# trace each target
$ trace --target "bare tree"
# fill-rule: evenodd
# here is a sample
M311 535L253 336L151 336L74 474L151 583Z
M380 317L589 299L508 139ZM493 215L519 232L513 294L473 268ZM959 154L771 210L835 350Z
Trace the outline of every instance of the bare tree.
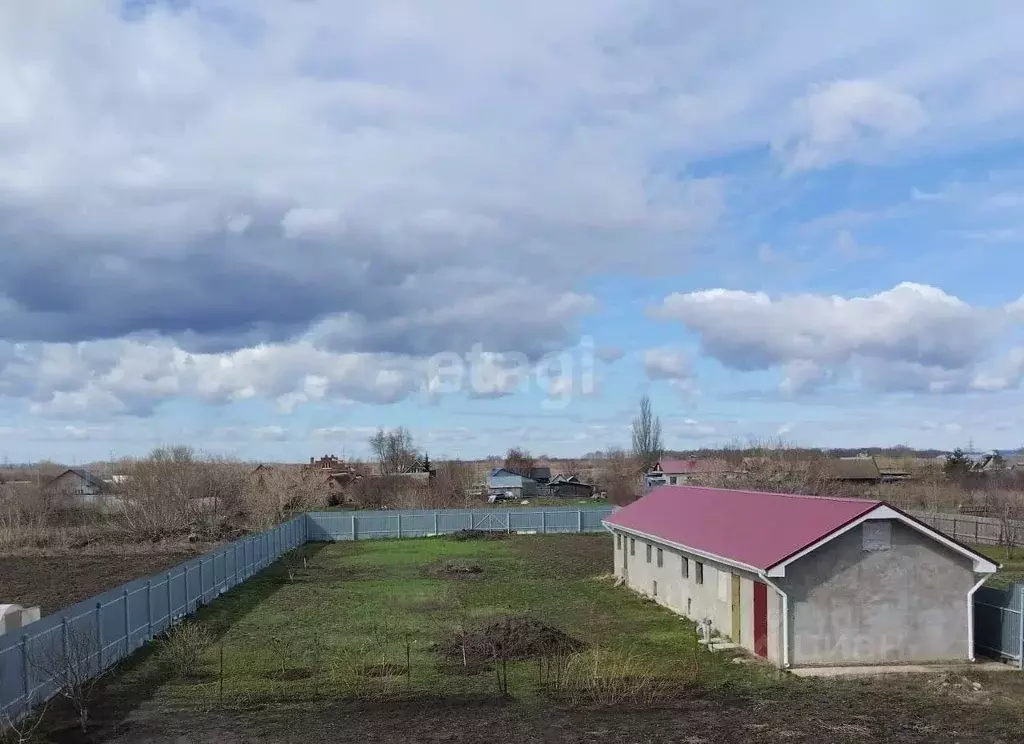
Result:
M513 447L508 450L505 456L503 467L509 471L525 477L531 477L535 464L535 459L529 452L518 447Z
M632 422L632 448L633 456L644 473L652 470L663 455L662 429L660 419L653 414L650 398L646 394L641 398L639 415Z
M625 505L631 503L640 496L640 480L641 472L635 459L632 455L619 448L611 448L605 454L597 475L598 486L605 491L609 502L619 505Z
M69 628L60 644L51 644L29 653L29 664L46 678L50 679L55 686L55 695L68 701L75 711L80 729L84 735L88 731L94 690L106 671L99 668L100 652L99 643L91 630Z
M420 455L414 444L411 434L405 427L400 427L391 431L387 431L381 428L369 439L369 443L378 463L380 475L394 475L410 472L415 469L420 460Z
M469 506L473 476L471 468L461 461L457 460L442 462L437 468L436 475L429 484L430 507L436 507Z

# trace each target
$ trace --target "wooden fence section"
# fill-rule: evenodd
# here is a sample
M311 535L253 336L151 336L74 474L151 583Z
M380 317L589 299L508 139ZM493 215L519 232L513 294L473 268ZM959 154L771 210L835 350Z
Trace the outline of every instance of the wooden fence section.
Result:
M996 518L971 515L922 511L908 511L908 513L930 526L963 543L977 545L1004 545L1009 537L1014 545L1019 544L1024 536L1024 522L1008 520L1004 522Z

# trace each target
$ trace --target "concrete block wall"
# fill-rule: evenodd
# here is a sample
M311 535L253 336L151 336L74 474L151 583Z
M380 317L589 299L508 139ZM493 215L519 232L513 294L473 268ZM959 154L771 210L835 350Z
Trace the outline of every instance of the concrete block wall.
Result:
M662 566L658 566L658 544L617 531L614 552L616 577L624 578L624 554L628 564L628 576L624 582L629 588L696 622L706 618L711 620L712 628L752 652L755 650L753 596L756 575L667 546L662 546ZM780 597L773 588L767 587L768 659L781 664ZM740 596L741 626L740 639L732 638L732 575L740 576ZM697 584L697 562L703 563L703 584ZM688 577L683 576L682 567L684 558L688 561ZM629 556L630 540L634 541L635 553ZM647 561L647 544L651 544L651 561Z
M789 596L792 665L892 663L966 660L969 655L968 632L968 592L976 581L971 560L895 520L887 520L891 526L891 547L883 550L866 550L860 525L787 567L786 577L778 579L779 585Z

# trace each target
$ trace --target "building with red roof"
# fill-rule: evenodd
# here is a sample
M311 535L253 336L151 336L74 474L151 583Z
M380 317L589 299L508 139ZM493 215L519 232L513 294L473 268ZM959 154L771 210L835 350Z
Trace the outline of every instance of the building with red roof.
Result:
M974 659L972 599L975 591L998 566L992 561L883 501L834 498L686 486L662 486L609 516L603 525L615 535L615 572L627 586L698 622L707 621L723 636L780 666L824 664L845 665L965 660Z

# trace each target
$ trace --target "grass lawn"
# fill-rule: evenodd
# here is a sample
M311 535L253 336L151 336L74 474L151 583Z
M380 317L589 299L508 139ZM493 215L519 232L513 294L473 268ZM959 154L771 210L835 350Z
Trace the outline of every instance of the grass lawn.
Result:
M1017 582L1024 582L1024 547L1015 548L1008 557L1005 547L982 545L972 547L979 552L1002 565L998 572L986 581L985 585L988 586L1001 588Z
M287 565L276 565L201 612L200 621L216 630L223 644L225 697L238 704L350 696L394 698L427 693L461 696L498 694L495 665L463 665L437 652L435 645L466 629L482 626L495 617L527 615L563 631L597 651L599 660L628 666L681 685L696 683L706 686L760 684L777 675L771 672L754 672L697 645L694 625L622 588L614 588L610 577L611 541L608 536L524 536L513 539L457 540L431 538L310 545L296 552ZM532 660L506 663L508 694L526 700L543 694L538 683L545 672L542 661ZM166 683L158 697L172 703L198 702L220 692L220 686L181 680ZM205 678L219 677L220 643L206 654ZM450 573L450 568L477 573Z
M627 741L760 742L972 742L1021 741L1024 680L1019 674L967 672L948 678L938 675L861 680L798 680L759 663L735 663L727 656L698 650L693 624L613 583L608 577L613 546L608 535L548 535L458 541L448 538L385 540L306 546L200 611L198 620L219 638L202 658L203 673L188 680L171 673L155 651L143 653L105 680L96 710L99 730L92 740L132 744L139 742L418 742L422 741L488 743ZM546 668L534 660L508 663L507 696L498 694L497 664L467 669L433 648L459 630L507 615L528 615L588 644L587 664L597 656L602 676L655 680L666 694L655 700L623 700L611 706L566 699L540 683ZM479 568L479 572L450 573L450 566ZM398 673L380 676L381 667Z

